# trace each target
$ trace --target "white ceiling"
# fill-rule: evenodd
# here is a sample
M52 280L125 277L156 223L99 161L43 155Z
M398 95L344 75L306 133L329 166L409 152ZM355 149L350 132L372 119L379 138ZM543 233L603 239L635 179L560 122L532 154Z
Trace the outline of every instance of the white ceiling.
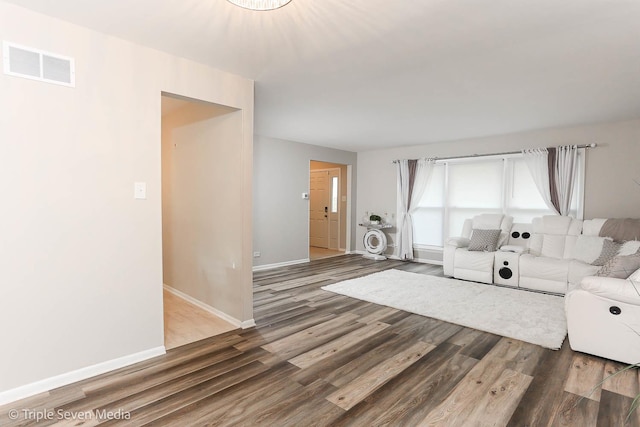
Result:
M640 0L296 0L272 12L253 12L236 7L224 0L8 0L13 3L256 80L255 132L262 135L356 151L385 147L408 145L640 117Z

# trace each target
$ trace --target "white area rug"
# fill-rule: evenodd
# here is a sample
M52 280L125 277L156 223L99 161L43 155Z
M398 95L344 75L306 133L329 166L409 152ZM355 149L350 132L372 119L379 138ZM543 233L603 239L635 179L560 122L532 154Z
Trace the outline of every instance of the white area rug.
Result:
M360 278L345 281L323 287L324 290L426 316L539 345L551 349L559 349L567 333L567 325L564 309L564 298L562 297L459 280L413 273L392 269Z

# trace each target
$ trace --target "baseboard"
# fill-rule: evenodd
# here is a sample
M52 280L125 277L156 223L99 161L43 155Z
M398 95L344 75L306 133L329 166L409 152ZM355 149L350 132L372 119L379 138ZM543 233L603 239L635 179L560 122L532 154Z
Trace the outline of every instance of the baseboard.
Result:
M245 329L256 325L254 319L242 321L231 316L207 304L202 302L183 292L168 285L164 284L164 289L176 296L216 316L221 318L239 328Z
M302 259L277 263L255 266L252 269L253 272L267 270L275 268L293 265L305 263L310 262L310 258L304 258L306 259Z
M162 355L166 353L165 346L160 346L151 349L107 361L35 382L2 392L0 394L0 405L2 405L19 400L79 381L83 380L111 371L118 369Z
M428 264L439 265L443 265L443 261L426 259L415 258L411 260L412 262ZM401 258L396 255L384 255L388 258L386 259L395 260L402 260ZM357 250L359 251L355 251L353 252L359 254L364 255L368 253L365 251Z
M366 255L370 253L365 250L356 250L351 252L353 254ZM389 259L399 260L400 258L394 255L390 255L383 253L382 255Z
M438 260L424 259L418 258L414 258L412 261L414 262L428 264L443 266L443 261Z

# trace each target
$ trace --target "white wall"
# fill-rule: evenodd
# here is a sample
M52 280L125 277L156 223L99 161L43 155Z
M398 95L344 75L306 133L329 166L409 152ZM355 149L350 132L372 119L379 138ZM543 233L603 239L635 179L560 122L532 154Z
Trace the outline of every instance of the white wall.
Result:
M202 302L232 318L239 324L242 316L242 290L233 284L240 282L239 271L233 267L242 261L242 215L237 214L242 211L242 181L236 179L237 171L242 169L242 112L199 103L192 104L164 116L162 120L163 206L162 216L163 228L163 263L164 283Z
M0 192L2 196L0 262L0 320L3 344L0 353L0 402L71 379L70 372L100 364L100 370L116 359L163 349L162 291L161 180L161 91L167 92L241 109L243 138L241 144L242 167L234 178L241 182L242 252L235 285L243 291L238 311L242 319L251 319L251 176L253 121L253 82L249 80L0 2L0 39L76 58L76 88L69 88L0 74ZM137 181L147 182L147 200L133 200L133 184ZM32 384L62 374L54 382Z
M396 170L392 160L408 158L459 156L520 150L526 148L556 146L560 145L597 143L598 147L587 152L585 193L585 218L606 217L640 217L640 186L633 183L634 178L640 182L638 163L640 156L640 119L628 121L557 129L540 130L522 133L406 147L362 152L358 153L357 218L361 218L365 211L384 212L396 212ZM365 230L357 229L358 250L364 250L361 241ZM390 248L387 253L397 255L396 248ZM424 258L431 258L430 254L417 254ZM395 235L392 231L390 242L395 242ZM441 260L441 256L432 259Z
M254 141L254 235L253 246L255 251L261 251L261 258L254 258L254 267L303 260L308 258L309 201L301 198L303 192L309 193L309 173L311 160L349 165L353 166L353 179L350 196L352 205L351 230L351 249L355 247L354 233L356 196L355 191L356 162L357 158L355 153L271 138L256 135Z

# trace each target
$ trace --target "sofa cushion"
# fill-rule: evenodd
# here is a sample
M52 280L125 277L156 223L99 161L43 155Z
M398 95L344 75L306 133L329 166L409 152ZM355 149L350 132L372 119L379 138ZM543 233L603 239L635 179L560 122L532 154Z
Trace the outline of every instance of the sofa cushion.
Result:
M567 216L552 215L542 216L542 228L534 231L546 234L564 235L569 234L569 230L572 222L572 218Z
M592 276L596 274L600 267L596 266L576 260L572 260L569 264L568 279L569 284L578 284L584 277L588 276Z
M623 243L618 252L617 255L631 255L639 251L640 249L640 241L636 240L630 240L632 241L627 241Z
M497 248L498 241L500 237L502 230L498 229L474 229L472 233L468 248L469 251L476 251L495 252Z
M617 256L613 258L600 268L596 274L596 276L626 279L640 267L640 252L635 254L626 256Z
M535 256L528 254L523 254L520 258L519 266L520 274L520 278L527 277L560 282L567 282L569 266L569 260L565 260L546 257Z
M470 251L466 248L458 248L455 253L454 268L457 269L461 268L470 270L489 271L493 272L493 265L495 253L493 252Z
M640 268L630 275L628 279L633 281L636 282L640 282Z
M580 235L577 239L574 249L572 258L588 264L591 264L600 257L606 240L613 241L609 238L596 236ZM615 256L615 253L611 255L611 257ZM604 265L604 261L603 263L599 265Z
M502 223L504 219L504 214L480 214L473 217L472 221L472 225L473 229L496 229L501 228Z
M468 251L467 248L456 248L455 255L452 276L458 279L476 281L486 283L492 283L495 252Z
M566 235L556 235L545 234L543 237L542 247L540 255L544 257L556 258L557 259L562 259L564 254L565 245L566 239Z
M532 221L532 233L529 245L530 253L534 255L550 257L560 259L570 259L573 252L573 248L577 238L581 233L583 221L567 217L553 215L534 218Z
M606 221L606 219L596 218L597 219L585 220L583 222L582 234L587 235L595 236L599 236L600 230Z

